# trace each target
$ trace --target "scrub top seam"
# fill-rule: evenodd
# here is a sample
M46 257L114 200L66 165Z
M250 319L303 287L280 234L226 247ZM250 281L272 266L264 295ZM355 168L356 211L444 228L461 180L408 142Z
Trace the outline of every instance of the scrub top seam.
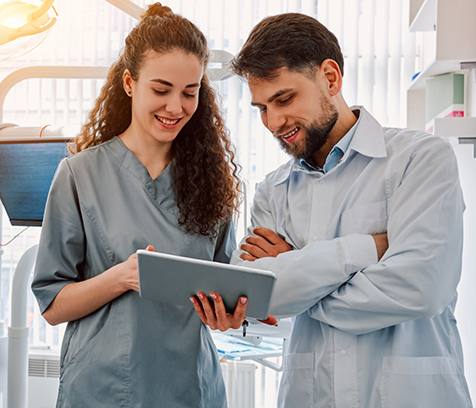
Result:
M87 207L80 201L80 204L82 209L90 219L93 223L97 230L107 254L109 258L112 263L113 266L116 262L114 254L108 245L103 233L103 232L99 224Z

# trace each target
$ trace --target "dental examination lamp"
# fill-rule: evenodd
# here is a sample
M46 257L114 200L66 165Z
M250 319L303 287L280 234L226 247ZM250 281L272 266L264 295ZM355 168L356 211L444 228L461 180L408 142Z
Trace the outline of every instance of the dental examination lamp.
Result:
M23 55L35 48L44 40L49 30L57 21L56 17L50 17L48 13L52 9L56 12L52 4L54 0L38 0L37 3L41 3L40 6L19 0L13 0L9 1L0 1L0 60L10 58L15 58Z

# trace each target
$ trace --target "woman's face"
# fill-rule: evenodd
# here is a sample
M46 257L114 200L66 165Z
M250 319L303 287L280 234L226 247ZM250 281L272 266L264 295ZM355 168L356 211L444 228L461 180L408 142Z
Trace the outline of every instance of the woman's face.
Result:
M141 137L151 138L162 144L172 143L180 131L190 119L197 109L200 84L203 74L203 65L196 56L179 51L174 51L163 54L149 51L144 58L144 62L137 81L132 80L127 70L124 75L124 85L126 92L131 92L132 102L132 125Z

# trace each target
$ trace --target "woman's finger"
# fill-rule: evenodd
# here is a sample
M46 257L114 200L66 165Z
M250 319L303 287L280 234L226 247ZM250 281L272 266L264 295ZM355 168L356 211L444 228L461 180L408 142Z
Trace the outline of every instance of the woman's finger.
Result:
M217 323L215 311L213 307L211 305L207 296L203 291L197 293L197 296L201 304L207 323L210 327L210 328L214 330L217 329Z
M229 316L227 313L226 308L221 296L215 292L211 292L210 295L214 302L214 305L213 305L217 323L217 328L221 331L226 331L229 327Z
M206 315L205 314L202 308L201 303L195 296L191 296L190 299L197 313L204 324L208 324Z

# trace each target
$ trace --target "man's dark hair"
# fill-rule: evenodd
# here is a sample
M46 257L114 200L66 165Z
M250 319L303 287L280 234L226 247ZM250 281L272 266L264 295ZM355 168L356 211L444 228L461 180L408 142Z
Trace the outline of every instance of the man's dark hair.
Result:
M243 78L253 77L261 79L272 79L276 77L279 69L285 67L292 71L300 72L309 70L313 72L318 69L324 60L331 59L337 63L343 76L344 59L337 38L323 25L315 19L304 14L296 13L286 13L265 18L254 27L241 50L231 62L231 67L235 74Z

